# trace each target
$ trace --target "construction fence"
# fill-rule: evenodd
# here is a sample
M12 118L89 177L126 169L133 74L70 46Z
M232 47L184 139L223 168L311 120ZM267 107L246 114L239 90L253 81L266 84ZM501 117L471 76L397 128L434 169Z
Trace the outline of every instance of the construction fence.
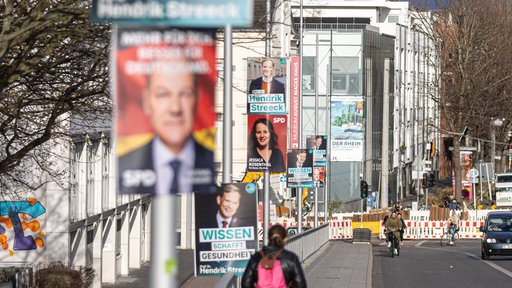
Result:
M404 232L404 239L418 240L425 239L440 239L442 235L447 229L447 222L450 212L449 208L443 208L433 207L431 210L419 211L403 210L402 214L407 227ZM380 213L366 213L358 214L354 213L346 214L340 214L328 219L329 227L329 239L352 239L353 235L353 229L358 228L366 228L370 229L372 234L382 239L385 239L383 220L387 213L387 212ZM480 226L483 226L487 213L494 210L473 210L465 211L457 210L460 220L459 239L479 239L483 236L480 230ZM292 218L281 218L269 225L280 224L286 227L292 227L298 225ZM302 226L315 226L313 221L302 222ZM260 221L260 233L263 228L263 223ZM324 221L318 221L319 225L323 225Z

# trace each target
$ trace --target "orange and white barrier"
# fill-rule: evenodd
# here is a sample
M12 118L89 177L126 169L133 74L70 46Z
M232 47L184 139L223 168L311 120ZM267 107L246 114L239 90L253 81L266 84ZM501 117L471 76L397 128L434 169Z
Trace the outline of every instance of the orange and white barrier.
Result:
M297 227L299 223L295 222L289 221L284 221L282 222L269 222L269 227L270 227L277 224L281 225L286 228L289 227ZM259 240L263 240L263 222L258 222L258 234ZM302 222L302 226L305 226L314 227L314 222ZM322 221L318 221L319 225L323 225L325 223Z
M440 239L447 228L446 225L446 221L411 221L406 220L407 229L405 229L404 234L404 239ZM484 224L482 221L460 221L460 225L458 234L460 239L480 239L482 236L482 234L478 228ZM384 229L385 231L383 224L381 227L380 238L383 239L385 238Z
M353 235L352 221L350 220L346 220L342 221L330 221L329 224L329 239L352 239Z
M404 239L417 240L440 239L447 228L446 227L446 221L423 221L405 220L407 227L404 233ZM354 223L350 220L333 220L329 222L329 239L353 239L353 228L360 228L360 222ZM460 239L479 239L483 236L479 229L479 227L484 225L484 221L461 221L458 234ZM270 222L269 225L280 224L286 227L297 227L297 222L285 221L283 222ZM259 239L263 240L263 223L259 221L258 233ZM384 225L380 224L380 231L374 231L378 233L380 239L385 239L384 229ZM303 226L314 226L314 222L302 222ZM322 225L323 221L318 223Z

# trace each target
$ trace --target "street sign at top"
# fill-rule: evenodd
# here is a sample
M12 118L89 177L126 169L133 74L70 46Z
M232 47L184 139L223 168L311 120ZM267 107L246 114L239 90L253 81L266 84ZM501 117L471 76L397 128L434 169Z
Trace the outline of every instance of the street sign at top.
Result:
M235 27L248 27L252 25L253 9L253 0L93 0L92 5L90 18L92 22L140 25L163 25L175 27L208 28L223 27L227 25L231 25Z

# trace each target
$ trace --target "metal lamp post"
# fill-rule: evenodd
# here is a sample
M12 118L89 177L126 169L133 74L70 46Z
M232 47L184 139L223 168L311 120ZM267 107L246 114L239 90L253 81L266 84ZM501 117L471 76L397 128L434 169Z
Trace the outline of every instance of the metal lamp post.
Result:
M503 123L504 122L500 119L499 118L495 119L492 119L490 123L491 129L491 139L492 143L491 152L491 162L494 168L494 171L497 171L495 163L496 155L496 142L495 127L498 127L502 125Z

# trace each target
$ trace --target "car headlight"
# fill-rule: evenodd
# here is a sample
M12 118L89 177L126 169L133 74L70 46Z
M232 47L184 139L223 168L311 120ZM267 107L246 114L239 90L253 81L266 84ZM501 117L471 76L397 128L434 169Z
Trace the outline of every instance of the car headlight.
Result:
M488 238L487 237L486 242L490 244L494 244L497 243L496 239L492 238Z

